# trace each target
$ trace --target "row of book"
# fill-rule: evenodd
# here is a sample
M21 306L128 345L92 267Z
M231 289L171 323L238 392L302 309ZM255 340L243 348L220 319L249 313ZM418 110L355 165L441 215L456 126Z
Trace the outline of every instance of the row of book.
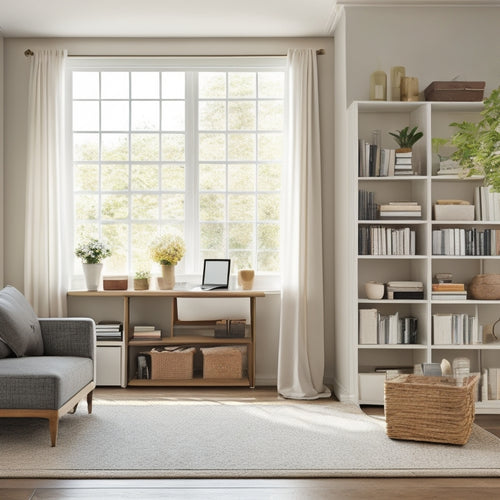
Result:
M118 321L101 321L96 324L96 340L103 341L110 341L108 340L117 341L121 341L123 333L123 326L122 322Z
M416 251L416 234L414 230L409 227L403 227L399 228L379 226L360 226L358 230L358 251L359 255L415 255Z
M491 191L490 186L476 186L474 194L474 200L476 220L489 221L500 221L500 193Z
M377 206L375 202L375 193L370 191L362 190L358 190L358 218L361 220L377 220Z
M400 317L398 312L393 314L383 315L376 309L359 309L359 345L366 345L389 344L391 345L400 344L415 344L417 337L417 318L410 316Z
M394 149L388 148L384 148L376 144L373 144L363 139L359 139L358 158L358 175L361 177L381 177L403 175L413 175L412 160L412 152L400 152Z
M433 345L458 345L483 344L483 328L478 323L477 317L469 315L465 313L441 313L437 314L433 314L432 320L433 330Z
M500 255L500 229L489 229L479 230L475 228L443 228L432 230L432 255L465 256L495 256Z

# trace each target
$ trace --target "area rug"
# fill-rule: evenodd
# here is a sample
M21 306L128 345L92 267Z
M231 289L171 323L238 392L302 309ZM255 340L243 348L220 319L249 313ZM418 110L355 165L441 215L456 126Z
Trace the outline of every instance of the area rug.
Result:
M0 419L0 478L283 478L287 477L454 476L500 476L500 439L475 425L469 442L464 446L395 441L386 436L384 418L367 416L357 406L334 402L326 404L276 403L136 401L132 402L103 401L95 404L93 413L89 416L83 402L74 415L66 415L61 419L57 447L50 447L47 421L35 419Z

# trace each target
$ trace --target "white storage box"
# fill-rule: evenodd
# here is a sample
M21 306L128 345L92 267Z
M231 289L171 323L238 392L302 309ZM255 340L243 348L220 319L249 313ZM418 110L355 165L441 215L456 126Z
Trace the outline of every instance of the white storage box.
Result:
M360 403L365 404L384 405L384 384L386 377L386 373L358 373L359 393L359 399Z
M475 209L474 205L439 205L435 204L434 207L434 220L443 221L470 221L474 220Z

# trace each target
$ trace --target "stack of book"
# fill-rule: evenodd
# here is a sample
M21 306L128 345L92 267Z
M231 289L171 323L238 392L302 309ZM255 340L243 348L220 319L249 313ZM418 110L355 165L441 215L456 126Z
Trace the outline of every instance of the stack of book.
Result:
M432 289L431 300L467 300L467 293L465 288L465 284L461 283L432 283Z
M398 219L421 218L422 214L421 207L417 202L409 201L401 201L403 202L394 201L379 206L379 219Z
M155 340L161 338L161 330L157 330L154 326L145 325L147 326L134 326L133 335L133 339L138 340L149 340L153 339Z
M391 281L387 283L387 299L414 299L418 300L424 298L424 288L422 282L414 281Z
M96 326L96 340L111 340L118 341L122 340L122 335L123 327L122 322L118 321L100 321Z
M413 175L412 160L412 152L398 152L396 149L395 156L395 162L394 171L395 175Z
M432 316L433 322L433 345L458 345L483 344L483 328L478 323L476 316L470 316L465 313L437 313Z

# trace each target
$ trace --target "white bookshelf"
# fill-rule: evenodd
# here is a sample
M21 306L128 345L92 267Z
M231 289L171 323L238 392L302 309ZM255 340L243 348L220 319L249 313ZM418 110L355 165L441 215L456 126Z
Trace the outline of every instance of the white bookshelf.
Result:
M479 325L491 324L500 317L500 301L482 301L478 300L456 301L431 300L431 283L436 272L452 272L454 282L468 283L477 273L500 273L500 256L432 256L432 229L449 227L500 229L500 221L434 221L432 208L437 199L449 198L473 201L474 188L483 184L480 177L461 179L454 175L439 176L433 171L431 141L432 137L450 137L454 130L448 125L453 121L478 120L483 103L401 102L374 102L356 101L347 110L348 129L347 133L348 147L345 155L346 167L336 176L335 199L337 213L335 246L337 263L336 268L336 319L337 349L347 355L347 359L339 363L337 381L338 396L343 400L349 400L362 404L383 404L383 376L374 373L375 367L405 367L424 362L440 362L444 357L451 362L457 357L469 357L472 372L481 372L486 368L500 368L500 344L493 343L470 345L433 345L432 328L432 315L438 313L454 313L463 312L477 316ZM425 136L413 146L413 154L417 175L394 177L358 177L358 139L365 139L370 143L372 130L381 130L381 147L396 149L397 145L389 133L416 124ZM358 312L360 308L375 308L383 314L399 313L404 316L415 316L418 321L417 344L391 344L363 345L358 344ZM416 232L416 254L405 256L358 255L358 227L371 225L390 227L409 227ZM358 189L374 192L376 204L392 201L417 201L422 207L422 218L418 220L378 220L368 221L358 219ZM424 283L424 300L371 300L366 298L363 285L370 280L386 283L390 281L420 281ZM500 413L500 400L476 403L476 412Z

